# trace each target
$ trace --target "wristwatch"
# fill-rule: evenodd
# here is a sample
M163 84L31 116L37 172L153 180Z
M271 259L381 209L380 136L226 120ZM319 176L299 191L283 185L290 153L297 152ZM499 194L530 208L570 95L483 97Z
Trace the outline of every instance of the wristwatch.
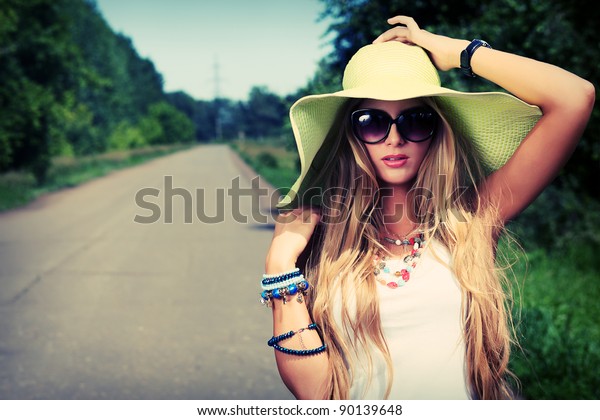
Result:
M461 52L460 59L460 67L464 74L470 77L476 77L472 70L471 65L471 60L472 56L476 50L480 47L492 48L490 44L485 41L479 39L475 39Z

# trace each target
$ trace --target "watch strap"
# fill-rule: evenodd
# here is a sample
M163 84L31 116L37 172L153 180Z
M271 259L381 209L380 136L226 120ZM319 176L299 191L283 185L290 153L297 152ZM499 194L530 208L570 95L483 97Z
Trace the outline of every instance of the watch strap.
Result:
M475 39L461 52L460 59L460 67L464 74L470 77L473 77L477 76L473 73L471 65L471 59L474 53L479 47L492 48L490 44L485 41L479 39Z

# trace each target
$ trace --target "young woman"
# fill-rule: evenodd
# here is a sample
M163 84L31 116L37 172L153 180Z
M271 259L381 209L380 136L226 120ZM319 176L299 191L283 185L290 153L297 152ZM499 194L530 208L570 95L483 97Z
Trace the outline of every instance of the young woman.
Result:
M498 264L496 244L504 224L524 209L550 183L572 153L591 113L595 96L593 84L555 66L496 50L485 42L454 39L423 31L411 17L397 16L388 21L393 27L354 55L344 72L344 90L330 94L308 96L295 103L290 114L302 164L301 176L280 204L293 210L280 215L266 260L266 272L261 283L263 301L273 309L273 345L281 378L298 399L383 399L486 399L511 398L511 391L507 381L511 331L503 273ZM509 92L465 93L440 87L437 70L460 68L467 74L488 79Z

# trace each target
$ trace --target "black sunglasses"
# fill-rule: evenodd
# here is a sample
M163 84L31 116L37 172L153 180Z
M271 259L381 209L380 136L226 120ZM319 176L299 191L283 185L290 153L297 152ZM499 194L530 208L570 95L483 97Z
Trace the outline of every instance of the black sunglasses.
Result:
M351 115L352 130L357 139L365 143L372 144L378 143L385 140L389 135L392 124L396 124L400 134L405 140L412 142L422 142L428 140L434 135L438 125L438 116L434 110L426 106L420 106L406 110L394 119L388 115L385 111L377 109L361 109L354 111Z

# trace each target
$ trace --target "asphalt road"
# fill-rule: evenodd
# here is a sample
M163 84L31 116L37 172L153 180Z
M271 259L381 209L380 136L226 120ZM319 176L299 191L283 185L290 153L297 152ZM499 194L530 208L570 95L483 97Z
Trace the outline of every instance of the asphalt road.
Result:
M191 399L256 400L293 399L277 375L273 352L265 343L271 335L270 311L259 304L259 282L273 228L268 216L268 191L260 203L248 191L253 176L225 146L203 146L116 172L78 187L51 194L22 209L0 214L0 399L124 399L187 400Z

